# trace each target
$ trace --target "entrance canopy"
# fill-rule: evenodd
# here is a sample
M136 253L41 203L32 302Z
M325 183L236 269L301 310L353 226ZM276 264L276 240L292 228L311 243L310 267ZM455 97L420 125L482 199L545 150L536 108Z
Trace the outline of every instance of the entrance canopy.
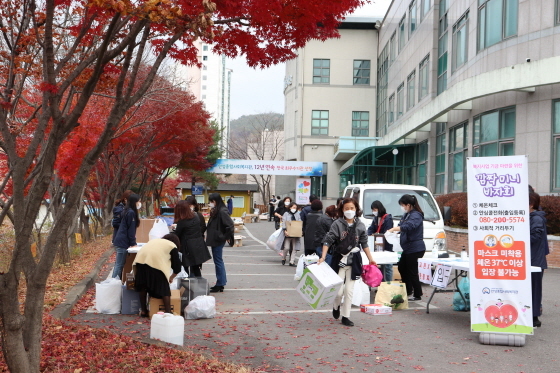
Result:
M348 182L355 184L381 183L414 184L415 171L416 167L416 145L393 145L389 146L375 146L367 148L357 154L342 166L339 172L341 185L341 190L348 185ZM393 151L396 149L399 152L395 155Z

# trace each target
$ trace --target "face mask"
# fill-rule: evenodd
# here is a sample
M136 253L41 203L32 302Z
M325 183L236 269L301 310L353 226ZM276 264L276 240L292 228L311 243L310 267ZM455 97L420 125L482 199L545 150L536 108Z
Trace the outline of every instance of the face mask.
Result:
M378 216L378 211L374 211L372 212L374 216Z
M215 207L215 203L210 202L209 205L210 208L214 208Z
M296 209L291 209L290 212L291 210L292 214L296 212L298 210Z
M285 202L284 203L285 206L289 206L290 202L287 201Z
M354 210L346 210L345 212L344 210L344 215L347 219L351 219L355 217L356 211Z
M137 202L136 206L138 210L141 209L142 205L141 202Z
M401 206L401 210L405 213L407 213L407 211L405 207L403 206Z

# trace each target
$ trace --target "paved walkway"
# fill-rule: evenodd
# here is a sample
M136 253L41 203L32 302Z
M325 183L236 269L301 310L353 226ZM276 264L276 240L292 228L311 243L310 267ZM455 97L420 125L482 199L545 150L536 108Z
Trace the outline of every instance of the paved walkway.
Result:
M425 314L425 303L411 303L412 309L395 312L392 316L372 316L362 313L355 307L350 318L357 324L351 329L332 319L331 310L311 310L295 290L295 267L281 266L281 257L266 248L264 243L273 230L273 223L262 222L247 225L248 230L239 233L245 236L242 247L226 247L224 252L228 281L225 292L215 294L218 314L214 320L185 320L185 346L232 361L247 364L266 372L282 371L287 372L387 372L391 371L406 372L424 371L438 372L451 370L455 372L559 372L557 353L560 340L558 298L552 292L560 280L560 270L549 270L545 276L545 291L543 327L537 330L535 336L529 336L526 347L488 346L478 344L478 334L470 332L469 312L453 312L451 294L437 294L432 303L430 314ZM73 318L78 322L105 327L140 338L149 336L149 321L134 316L85 313ZM213 284L215 280L213 264L203 265L203 275Z

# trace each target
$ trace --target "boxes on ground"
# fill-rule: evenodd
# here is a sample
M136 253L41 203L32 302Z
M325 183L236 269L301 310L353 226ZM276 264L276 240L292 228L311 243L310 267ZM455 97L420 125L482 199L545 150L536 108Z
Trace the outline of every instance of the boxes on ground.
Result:
M209 295L209 288L207 279L200 277L191 277L189 278L185 278L181 280L181 287L184 291L181 295L181 314L183 313L185 308L189 302L198 296L203 295Z
M181 300L181 296L184 289L178 290L171 290L171 297L170 301L171 305L171 311L173 314L180 315ZM149 305L149 316L150 318L155 314L160 311L165 312L165 310L162 299L150 298Z
M316 264L312 264L304 269L302 277L296 289L300 294L313 309L331 307L338 292L342 284L342 279L333 271L329 265L325 264L320 265Z
M373 315L391 315L392 313L392 308L388 306L385 306L381 304L374 304L372 305L366 305L365 309L365 313Z
M286 234L291 237L302 237L302 229L303 229L302 225L302 221L286 221Z
M170 314L165 313L161 314L155 314L151 319L150 339L159 339L164 342L180 345L182 346L184 341L184 319L183 317Z
M374 304L361 304L360 307L360 312L366 313L364 312L366 312L366 308L370 306L374 306Z
M140 310L140 304L139 293L133 290L127 289L127 285L122 285L122 297L121 310L121 314L126 314L131 315L138 314Z

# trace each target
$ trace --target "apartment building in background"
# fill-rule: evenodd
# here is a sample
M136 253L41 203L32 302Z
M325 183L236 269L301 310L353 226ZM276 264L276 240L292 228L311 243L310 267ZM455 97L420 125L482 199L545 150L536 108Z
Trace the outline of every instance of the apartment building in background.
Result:
M324 41L311 41L303 48L299 50L296 58L286 63L284 137L285 135L285 160L323 162L323 177L312 177L312 193L324 197L338 198L340 187L339 170L346 162L361 150L376 144L375 132L377 43L376 19L368 18L349 17L339 25L340 38ZM295 186L294 178L284 177L278 183L279 194L288 194Z
M466 157L524 155L528 156L530 184L540 193L560 193L560 52L560 0L394 0L379 27L366 38L357 30L347 30L342 22L340 39L325 43L310 43L297 59L288 64L286 81L294 82L286 87L286 152L299 160L322 160L328 165L327 190L329 196L338 195L347 183L398 183L424 185L436 194L466 191ZM369 138L372 146L361 149L344 163L336 153L351 131L353 136L360 125L344 118L358 111L369 111ZM371 58L371 80L362 92L337 87L349 74L335 64L347 59L354 60ZM330 69L316 61L323 59L330 60ZM319 82L327 70L329 83ZM365 140L356 136L357 143Z
M220 145L223 151L223 158L227 158L227 140L229 136L230 110L230 93L231 81L233 70L226 67L226 57L212 52L212 45L204 43L199 40L193 43L198 50L198 60L201 64L201 68L194 66L190 66L176 65L176 78L188 89L193 93L198 100L203 102L207 111L212 115L212 120L214 120L222 130L222 141Z

